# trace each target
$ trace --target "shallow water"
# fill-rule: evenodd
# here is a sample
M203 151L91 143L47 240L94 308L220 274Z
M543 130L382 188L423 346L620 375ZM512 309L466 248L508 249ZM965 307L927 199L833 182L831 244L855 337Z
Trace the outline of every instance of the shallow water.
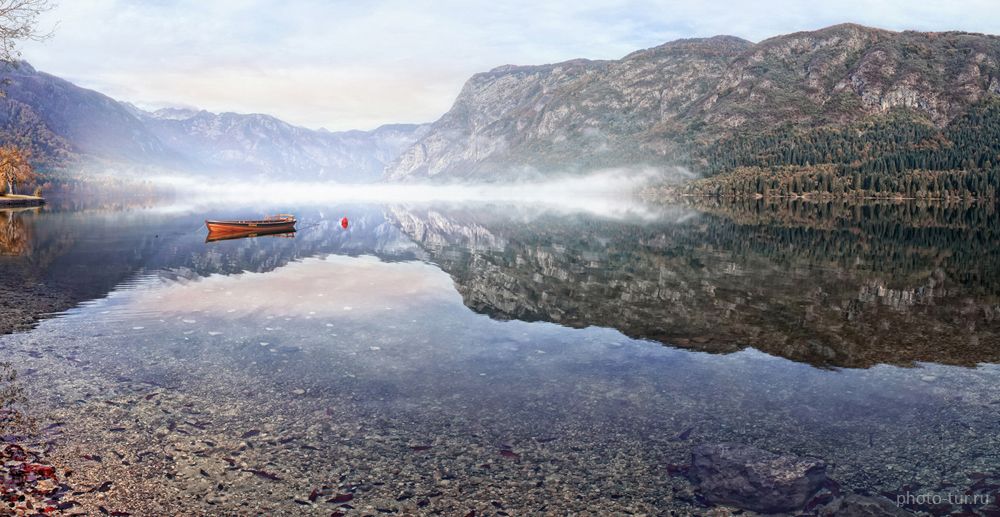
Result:
M114 480L110 491L78 496L84 506L157 514L182 505L192 514L372 515L379 513L509 515L703 514L708 511L685 477L674 475L697 443L734 440L774 451L823 457L840 486L861 493L965 493L975 482L970 473L996 473L1000 359L996 229L982 207L763 205L680 206L620 219L507 206L390 206L276 207L267 213L297 213L301 228L292 240L268 237L209 243L199 225L205 218L238 218L258 213L245 207L205 214L153 209L118 212L11 213L27 242L2 257L7 286L32 285L60 311L27 330L0 337L0 350L20 373L34 412L62 425L49 430L84 488Z

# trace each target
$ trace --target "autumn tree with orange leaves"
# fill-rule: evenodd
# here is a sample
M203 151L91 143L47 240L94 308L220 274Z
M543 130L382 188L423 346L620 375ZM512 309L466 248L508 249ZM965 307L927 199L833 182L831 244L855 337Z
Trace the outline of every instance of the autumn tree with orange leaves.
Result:
M7 184L9 193L14 194L13 187L34 179L35 175L32 165L28 161L26 153L22 153L20 149L13 143L8 143L0 147L0 182Z

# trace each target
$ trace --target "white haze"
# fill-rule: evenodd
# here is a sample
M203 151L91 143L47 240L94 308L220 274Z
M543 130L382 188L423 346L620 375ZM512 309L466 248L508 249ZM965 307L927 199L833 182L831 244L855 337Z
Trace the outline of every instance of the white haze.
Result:
M680 167L669 171L653 168L636 169L606 169L585 176L564 175L550 179L512 184L474 184L470 183L446 185L416 184L379 184L345 185L333 183L219 181L206 183L205 179L171 178L162 180L177 189L179 201L171 210L182 211L229 206L257 205L271 207L279 205L306 206L335 203L412 204L469 204L482 203L532 206L536 209L559 213L583 213L616 218L630 217L655 218L662 210L638 200L637 192L650 184L694 178L694 174Z

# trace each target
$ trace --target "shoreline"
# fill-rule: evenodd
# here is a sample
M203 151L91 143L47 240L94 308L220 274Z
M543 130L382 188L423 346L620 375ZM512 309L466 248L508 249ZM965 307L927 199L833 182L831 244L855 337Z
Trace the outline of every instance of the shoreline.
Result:
M986 203L998 200L996 198L984 197L965 197L957 196L933 197L919 196L915 197L903 196L865 196L853 195L849 196L841 195L837 196L826 194L801 194L787 195L765 194L714 194L694 192L679 192L670 188L648 187L639 190L637 194L639 198L647 201L660 202L686 198L707 199L748 199L771 200L802 200L814 202L844 201L849 202L874 201L902 202L917 201L952 202Z
M41 206L46 204L45 198L32 196L12 195L8 195L0 197L0 209L5 208L30 207Z

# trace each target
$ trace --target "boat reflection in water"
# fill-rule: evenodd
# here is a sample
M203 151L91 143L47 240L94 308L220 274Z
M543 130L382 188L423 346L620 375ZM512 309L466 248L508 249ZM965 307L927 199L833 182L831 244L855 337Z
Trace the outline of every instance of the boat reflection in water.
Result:
M231 240L260 237L266 236L284 238L294 238L296 231L293 227L291 230L286 229L270 230L266 229L262 230L255 229L251 229L240 231L210 231L206 238L205 242L207 243L227 240Z

